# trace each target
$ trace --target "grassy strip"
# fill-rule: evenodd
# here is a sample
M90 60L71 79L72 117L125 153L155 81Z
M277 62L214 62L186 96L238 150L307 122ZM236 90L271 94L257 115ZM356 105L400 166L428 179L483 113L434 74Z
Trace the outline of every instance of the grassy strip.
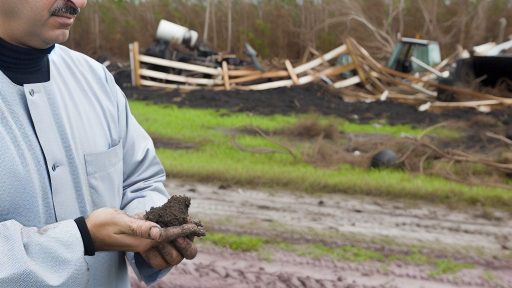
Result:
M269 130L280 128L296 123L297 119L293 117L276 115L270 116L252 116L248 114L238 113L229 114L205 109L179 108L172 106L161 106L139 101L131 101L130 105L132 112L148 133L160 136L177 138L186 141L200 142L220 140L226 137L222 129L251 126L256 126L262 129Z
M155 134L160 136L178 138L187 141L201 141L205 138L216 139L220 136L219 131L211 128L230 128L252 126L256 126L261 129L270 130L281 128L295 124L301 120L314 120L323 124L334 123L342 131L349 133L370 133L383 134L395 136L405 135L417 136L421 135L424 131L423 129L414 128L409 125L396 125L392 126L377 123L373 124L364 124L354 123L331 116L305 115L300 116L278 115L264 116L245 113L235 113L221 112L207 109L179 108L175 106L165 106L157 105L142 101L130 101L130 105L132 112L138 120L150 134ZM448 135L453 136L458 135L455 131L439 128L433 130L430 134L442 136Z
M410 254L406 255L385 255L384 253L354 246L329 247L319 243L309 244L296 244L265 238L248 235L239 235L211 232L203 239L217 246L228 248L235 251L263 253L272 249L277 249L295 254L299 256L314 258L331 258L339 261L358 262L374 261L389 264L398 261L418 265L428 265L434 268L429 274L430 277L437 277L447 274L455 274L464 269L470 269L474 267L472 264L454 261L449 259L444 259L434 258L421 254L416 250L412 250ZM271 254L262 254L263 259L271 262Z
M210 233L210 231L204 239L218 246L230 249L236 251L251 252L258 251L264 243L264 240L258 237L247 235L236 235L217 233Z
M286 116L257 116L246 114L225 114L209 110L157 106L149 103L135 101L131 103L133 113L150 134L177 139L202 143L201 148L194 150L179 150L159 149L158 154L166 170L174 177L203 181L220 181L237 185L247 185L286 188L310 192L325 192L369 195L420 200L456 206L463 204L472 206L477 205L501 208L512 212L512 194L509 190L459 184L441 178L424 176L415 176L402 171L390 170L369 170L343 165L335 169L322 169L305 163L299 159L295 159L283 149L261 137L245 135L238 137L237 142L247 147L267 147L275 150L279 153L249 153L241 151L233 146L225 132L225 128L256 126L265 129L275 129L291 125L298 121L298 117Z
M355 123L344 121L340 126L341 130L348 133L359 133L378 134L382 134L394 136L401 136L405 135L412 136L420 136L425 131L421 129L414 128L409 125L393 125L393 126L382 124L377 123L371 124L363 124ZM453 139L460 137L460 133L454 130L447 129L440 127L439 128L435 128L427 134L429 135L433 135L444 138Z
M455 274L464 269L470 269L474 267L473 265L467 263L463 263L455 262L451 260L447 259L443 259L439 260L435 260L435 270L431 271L428 276L435 278L446 274Z
M470 186L448 181L441 178L424 176L415 176L401 171L387 170L367 170L344 166L334 170L320 169L307 164L294 161L288 154L257 155L241 152L233 148L211 145L196 152L159 149L158 153L167 171L175 177L203 181L219 181L235 185L244 185L274 187L281 187L315 193L316 192L356 194L415 200L426 200L430 202L449 205L455 207L464 204L472 206L478 205L496 207L511 211L512 205L512 192L502 189Z

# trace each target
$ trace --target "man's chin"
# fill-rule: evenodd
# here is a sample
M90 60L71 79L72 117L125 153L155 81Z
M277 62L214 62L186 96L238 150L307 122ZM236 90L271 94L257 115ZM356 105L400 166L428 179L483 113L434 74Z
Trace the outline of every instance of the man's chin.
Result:
M50 46L54 44L59 44L64 42L68 40L69 36L69 30L58 29L60 30L58 31L53 32L51 36L47 38L47 43Z

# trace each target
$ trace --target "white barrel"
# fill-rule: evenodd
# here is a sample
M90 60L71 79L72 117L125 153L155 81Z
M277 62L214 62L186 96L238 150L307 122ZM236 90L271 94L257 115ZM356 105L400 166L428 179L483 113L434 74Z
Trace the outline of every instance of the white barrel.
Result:
M171 22L166 20L161 20L157 29L156 38L162 40L168 41L172 43L181 44L191 47L194 47L197 41L198 37L198 32L194 31L182 26Z

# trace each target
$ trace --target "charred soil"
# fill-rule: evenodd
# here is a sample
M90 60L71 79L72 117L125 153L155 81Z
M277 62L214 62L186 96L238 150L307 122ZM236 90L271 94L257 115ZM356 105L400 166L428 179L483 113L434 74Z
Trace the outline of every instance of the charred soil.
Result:
M223 91L201 90L184 93L174 90L169 90L127 87L122 88L129 99L148 100L158 104L171 104L180 107L206 108L221 109L233 112L247 112L264 115L283 114L283 115L294 114L314 113L337 116L355 122L366 123L381 119L390 125L405 124L421 127L429 126L446 121L471 119L481 117L482 113L472 109L453 109L437 112L418 112L417 107L411 105L387 101L370 103L358 102L345 102L341 93L319 84L311 85L299 86L288 88L280 88L263 91ZM512 112L505 110L496 110L486 115L504 126L512 124Z

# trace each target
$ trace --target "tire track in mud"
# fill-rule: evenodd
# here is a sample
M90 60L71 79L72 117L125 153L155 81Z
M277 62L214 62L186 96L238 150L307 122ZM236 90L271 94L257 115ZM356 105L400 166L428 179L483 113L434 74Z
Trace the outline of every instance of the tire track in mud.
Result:
M214 227L217 232L256 235L271 239L276 238L297 244L320 243L337 247L354 245L391 255L404 255L410 252L410 247L416 244L454 248L460 247L462 252L470 247L496 254L503 252L498 237L512 239L512 223L506 215L501 215L502 221L490 221L470 214L433 206L411 207L382 200L334 195L309 196L282 192L277 193L252 190L226 188L209 185L170 182L167 189L174 194L184 194L192 198L191 215ZM198 287L251 287L318 288L328 287L353 288L388 287L469 287L483 287L512 287L512 259L495 259L470 253L447 252L443 250L421 251L431 257L444 258L474 264L474 268L464 269L454 274L444 274L434 278L431 274L435 268L431 265L418 265L399 261L385 262L366 261L362 262L337 261L325 258L313 259L278 250L266 251L272 257L271 261L263 260L255 253L243 253L203 244L196 259L182 263L153 287L159 288L176 287L191 288ZM258 227L258 223L275 223L300 229L314 228L320 230L360 235L365 239L388 237L406 244L397 246L351 239L325 239L305 234L284 233L278 230L274 231ZM132 287L146 287L135 280L131 271ZM250 225L230 225L244 221Z
M424 267L406 265L398 263L384 269L380 263L346 263L325 259L310 259L283 252L274 252L271 263L260 260L256 254L237 252L215 247L203 248L201 254L196 259L182 263L160 281L151 287L158 288L181 287L185 288L206 287L212 288L231 287L252 287L317 288L332 287L349 288L392 287L406 287L410 288L419 287L465 287L469 288L476 287L486 288L491 287L499 288L504 287L512 287L512 282L506 283L492 282L482 279L471 273L463 273L458 277L443 276L435 279L429 276L430 270ZM145 285L137 283L132 272L131 279L134 287L146 287Z
M275 193L241 189L219 189L213 185L191 184L173 182L168 184L169 190L176 194L185 194L193 199L190 213L202 219L212 219L229 218L281 223L290 227L311 228L358 234L371 237L386 237L413 243L432 243L436 245L454 245L464 247L475 247L486 250L500 251L509 241L512 246L512 222L507 215L501 215L502 221L491 221L466 213L452 211L446 208L425 205L415 208L409 208L404 205L382 200L349 197L342 195L309 196L283 192Z

